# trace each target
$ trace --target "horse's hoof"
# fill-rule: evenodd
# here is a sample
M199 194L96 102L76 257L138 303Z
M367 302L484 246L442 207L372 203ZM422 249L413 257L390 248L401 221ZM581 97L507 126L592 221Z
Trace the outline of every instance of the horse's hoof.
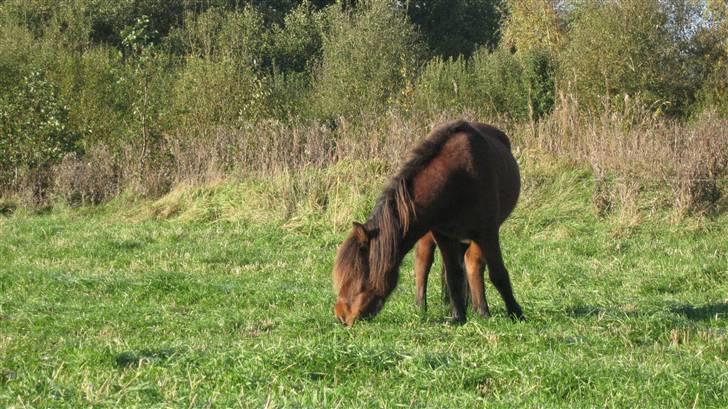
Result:
M526 321L525 317L520 309L517 311L509 312L509 315L513 321L525 322Z
M459 326L465 324L466 320L465 316L460 317L456 316L452 316L454 317L450 317L447 321L447 324L454 326Z
M487 306L483 307L479 307L481 308L474 307L473 312L479 316L484 319L489 319L491 316L489 308Z

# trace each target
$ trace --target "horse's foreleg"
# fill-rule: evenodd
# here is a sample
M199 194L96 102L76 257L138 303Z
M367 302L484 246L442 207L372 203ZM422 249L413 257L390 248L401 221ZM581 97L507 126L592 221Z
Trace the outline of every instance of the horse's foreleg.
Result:
M428 233L419 240L416 246L415 253L415 261L414 265L416 288L416 304L422 312L426 312L427 306L426 296L428 276L434 259L434 255L435 243L432 234Z
M452 311L452 320L457 323L465 322L466 318L465 313L465 298L464 273L462 264L464 255L462 246L458 241L438 235L436 237L437 246L441 249L447 284Z
M485 256L488 265L489 275L491 281L499 292L505 303L508 314L517 319L523 319L523 313L513 294L508 272L503 262L498 233L496 228L494 231L489 233L484 243Z
M485 295L484 280L484 270L486 261L481 246L474 241L472 241L465 254L465 258L464 262L467 274L467 278L470 289L473 310L484 318L490 317L490 313Z

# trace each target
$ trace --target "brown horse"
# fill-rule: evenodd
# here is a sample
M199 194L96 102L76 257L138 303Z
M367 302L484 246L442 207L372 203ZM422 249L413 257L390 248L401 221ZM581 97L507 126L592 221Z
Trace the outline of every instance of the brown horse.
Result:
M434 260L434 256L436 244L433 232L429 232L419 240L415 247L414 270L416 289L415 301L418 308L423 312L427 312L427 285L429 273ZM441 290L442 300L447 303L450 303L446 279L446 273L443 265L441 274L442 282ZM467 296L468 289L467 281L464 281L465 287L463 290ZM469 244L461 244L464 248L462 253L465 253ZM466 299L466 305L468 300Z
M513 294L508 273L503 262L499 240L499 227L515 207L521 187L517 163L511 153L509 140L502 131L490 126L473 122L457 121L439 127L414 149L400 170L392 179L379 198L366 224L354 223L352 230L340 247L333 268L333 281L339 295L334 309L336 317L349 327L359 318L374 317L398 283L399 267L405 254L429 231L442 254L448 291L452 307L452 319L456 322L465 322L464 263L474 309L483 317L490 316L484 292L483 270L487 262L491 280L501 295L511 316L522 319L522 311ZM418 268L429 264L434 247L424 239L419 246L424 262ZM424 274L420 274L417 294L424 293Z

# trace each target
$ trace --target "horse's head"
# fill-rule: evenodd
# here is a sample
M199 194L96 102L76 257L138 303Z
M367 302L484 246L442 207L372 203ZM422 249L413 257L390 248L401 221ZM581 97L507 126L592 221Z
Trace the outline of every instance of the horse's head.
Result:
M384 296L375 291L369 283L369 272L370 242L378 233L377 229L368 228L362 224L355 222L351 232L339 248L333 270L333 280L335 288L338 292L338 297L334 309L335 316L346 326L352 326L358 318L371 318L379 312L384 302Z

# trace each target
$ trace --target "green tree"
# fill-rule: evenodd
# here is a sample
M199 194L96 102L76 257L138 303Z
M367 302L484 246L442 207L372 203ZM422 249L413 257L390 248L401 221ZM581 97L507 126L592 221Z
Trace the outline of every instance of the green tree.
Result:
M311 63L321 57L323 36L328 27L326 13L315 10L308 1L304 1L300 6L290 12L285 18L283 23L275 25L271 31L271 40L267 58L269 67L274 67L283 72L304 72L311 69Z
M436 55L426 64L417 80L414 93L416 107L427 112L462 111L473 108L472 91L473 76L467 60L463 55L456 58L444 59Z
M483 116L493 116L504 115L516 119L526 119L531 115L539 117L550 111L553 105L554 86L553 81L554 68L550 59L546 53L533 50L526 53L515 54L503 49L498 49L492 52L483 46L469 59L461 58L444 60L436 56L427 64L418 79L414 92L417 108L431 112L452 111L456 112L467 110Z
M533 49L540 49L549 51L553 55L557 54L562 43L562 31L560 18L558 13L556 0L506 0L507 15L504 20L502 31L501 46L521 52L527 52Z
M133 25L128 27L122 32L123 38L122 42L124 53L124 71L121 75L120 81L124 81L129 89L124 101L128 110L126 127L123 131L122 141L132 144L136 152L138 162L143 164L148 160L151 146L159 140L164 123L165 101L170 91L169 78L170 66L167 55L153 44L158 33L152 28L150 20L147 16L140 16Z
M67 153L75 150L79 134L68 127L68 108L60 101L58 88L47 80L41 71L33 71L13 87L11 92L2 95L0 102L0 176L0 185L12 184L21 169L34 169L50 165L61 158Z
M396 9L387 1L380 0L368 2L360 6L352 13L329 9L333 15L331 31L324 38L322 59L314 88L316 103L320 114L326 117L346 116L354 117L363 113L380 113L401 102L407 97L406 89L412 83L421 63L424 49L415 29L403 13Z
M692 44L695 57L699 63L701 77L702 81L701 88L698 94L700 110L714 110L724 116L728 116L728 3L717 0L708 0L703 15L703 24L693 38Z
M404 2L408 14L412 22L417 25L432 52L442 57L456 57L460 55L469 56L482 46L492 49L499 43L499 27L502 16L499 10L502 5L502 0L409 0Z
M520 60L514 55L508 51L500 49L490 53L487 49L482 48L474 54L471 60L473 80L473 102L485 108L487 113L491 115L504 114L516 119L522 119L528 117L529 101L529 96L524 79L524 68Z
M681 27L670 13L670 2L657 0L623 0L618 2L604 1L578 1L572 14L568 34L568 45L560 57L560 70L561 86L568 88L578 96L583 107L598 109L603 107L603 97L615 105L625 100L625 95L636 97L647 106L659 111L675 114L683 113L690 102L690 72L684 58L685 54L680 52Z

